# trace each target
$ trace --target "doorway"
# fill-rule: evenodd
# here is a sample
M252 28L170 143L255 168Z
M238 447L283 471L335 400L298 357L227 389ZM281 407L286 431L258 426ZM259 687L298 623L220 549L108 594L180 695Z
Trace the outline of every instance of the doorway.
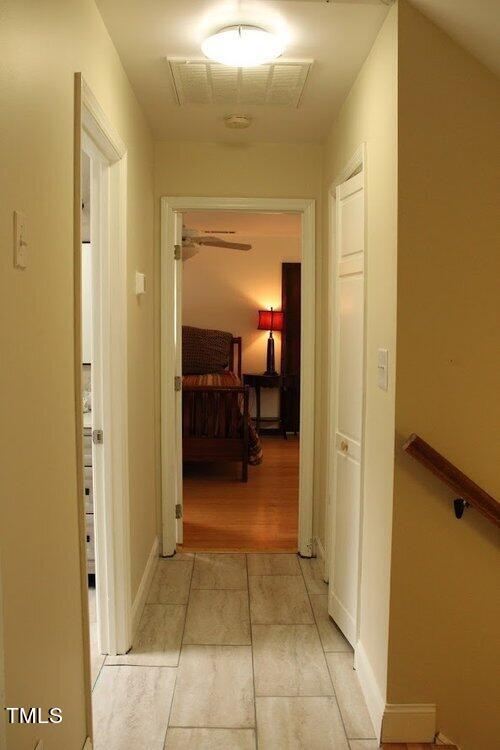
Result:
M107 166L101 153L87 135L83 132L81 159L81 337L81 363L83 442L83 473L84 489L86 566L88 589L91 683L94 686L104 661L107 647L106 620L107 612L101 601L105 586L101 570L102 566L101 558L96 551L102 544L100 536L97 545L95 519L102 511L104 496L104 485L105 457L99 437L102 432L103 417L102 388L102 364L98 336L101 329L100 260L101 251L99 234L100 216L103 206L99 194L100 185L99 172Z
M91 718L91 691L105 656L126 653L132 642L131 625L128 489L126 311L126 150L81 75L77 73L75 80L75 378L76 386L77 465L80 509L81 561L84 641L89 643L90 660L86 663L87 691L87 719L90 736Z
M266 455L261 466L250 467L250 481L268 483L267 510L272 506L272 481L279 482L280 467L301 463L295 481L298 487L298 530L280 546L273 546L271 538L264 533L261 549L298 550L304 556L310 557L312 553L313 386L313 377L303 377L303 372L312 372L314 360L314 305L309 304L314 298L314 201L267 199L239 199L163 198L162 203L162 335L162 484L163 506L163 556L172 555L191 530L183 519L189 522L190 508L185 503L198 502L199 506L209 507L211 475L206 475L203 484L196 481L197 467L189 468L183 477L183 459L193 458L192 464L200 462L192 450L201 450L199 443L186 441L186 394L182 392L183 364L182 349L183 300L182 269L194 268L190 237L194 232L204 238L214 235L225 242L226 265L237 264L238 248L231 252L227 244L246 244L233 227L239 218L249 223L252 215L263 217L264 222L281 215L284 221L297 221L297 238L301 267L300 296L300 369L295 382L300 382L300 416L295 429L290 430L294 415L279 410L280 421L274 425L279 441L264 433L263 412L261 412L259 446L252 444L256 421L250 422L250 463L260 450L267 455L267 473L253 472L266 466ZM234 309L230 316L231 328L223 323L229 319L213 318L212 327L226 330L240 347L242 338L234 326L245 326L246 340L256 343L259 336L263 344L268 335L272 342L280 334L272 333L281 328L282 291L293 286L282 281L277 299L256 299L251 302L252 310L242 301L241 307L247 320L238 322L240 310ZM259 361L252 362L252 347L243 354L240 401L243 412L246 398L255 418L261 389L272 386L276 377L269 369L264 354ZM242 517L240 529L230 546L216 540L217 532L205 548L233 550L249 549L243 532L248 523ZM245 482L226 487L228 500L237 503L244 510ZM195 315L185 321L192 324L189 328L209 328L207 315ZM249 510L249 519L260 517L263 530L267 526L265 510L254 508L254 514ZM224 509L219 487L217 491L219 528L224 522ZM209 256L205 250L202 262L206 264L206 274L198 277L198 284L212 272ZM232 355L235 369L242 358L241 349ZM201 292L193 297L195 308ZM224 217L229 228L219 223ZM208 220L218 218L217 226ZM235 471L228 466L227 473ZM289 476L282 484L294 478Z
M300 306L301 217L296 213L190 211L182 214L182 428L183 474L183 551L210 550L297 552L298 529L300 357Z

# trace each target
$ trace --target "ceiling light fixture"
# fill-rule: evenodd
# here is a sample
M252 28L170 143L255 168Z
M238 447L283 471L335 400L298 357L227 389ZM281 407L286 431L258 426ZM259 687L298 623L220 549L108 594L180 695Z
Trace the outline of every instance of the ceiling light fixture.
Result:
M203 52L208 58L221 64L233 67L253 67L273 61L283 53L284 47L283 43L276 35L261 28L245 25L237 25L224 28L204 40L201 47Z
M252 123L252 119L250 116L242 114L229 114L224 117L224 122L227 127L231 129L245 129L249 127Z

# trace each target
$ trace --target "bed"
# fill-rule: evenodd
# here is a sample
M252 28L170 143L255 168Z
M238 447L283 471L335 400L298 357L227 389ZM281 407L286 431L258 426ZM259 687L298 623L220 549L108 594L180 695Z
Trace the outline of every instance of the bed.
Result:
M241 358L242 344L241 337L235 337L227 332L183 326L182 333L183 364L182 409L183 462L213 462L224 461L241 462L241 481L248 482L248 464L256 465L262 462L262 447L249 413L249 389L241 382Z

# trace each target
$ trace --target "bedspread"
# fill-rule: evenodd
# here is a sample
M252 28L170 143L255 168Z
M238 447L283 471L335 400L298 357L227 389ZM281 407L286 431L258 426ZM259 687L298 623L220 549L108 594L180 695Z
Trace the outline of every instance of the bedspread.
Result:
M218 373L187 375L183 375L182 422L183 436L222 438L241 437L243 429L243 395L239 393L224 393L207 395L206 393L186 390L186 386L211 386L227 388L238 386L242 386L242 382L235 373L228 371ZM254 465L260 464L263 457L261 443L250 416L248 422L249 454L249 464Z

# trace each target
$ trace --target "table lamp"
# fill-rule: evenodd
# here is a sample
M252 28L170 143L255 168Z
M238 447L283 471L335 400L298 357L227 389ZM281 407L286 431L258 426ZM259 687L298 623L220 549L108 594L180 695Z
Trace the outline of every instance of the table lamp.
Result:
M259 315L258 330L267 330L270 332L267 344L267 368L264 375L269 376L275 376L278 374L275 369L275 356L273 331L282 331L284 315L283 311L275 311L271 306L271 310L258 310Z

